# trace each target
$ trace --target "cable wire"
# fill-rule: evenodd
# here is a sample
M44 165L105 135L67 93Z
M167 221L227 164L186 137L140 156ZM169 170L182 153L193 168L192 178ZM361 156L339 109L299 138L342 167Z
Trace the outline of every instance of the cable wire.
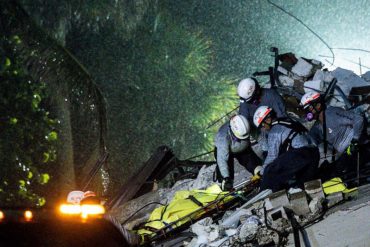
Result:
M335 55L332 48L331 48L327 42L312 29L300 19L291 13L286 10L282 7L274 3L270 0L267 0L267 2L274 6L293 18L300 23L306 28L313 34L329 49L332 54L332 62L329 64L333 65L335 60Z

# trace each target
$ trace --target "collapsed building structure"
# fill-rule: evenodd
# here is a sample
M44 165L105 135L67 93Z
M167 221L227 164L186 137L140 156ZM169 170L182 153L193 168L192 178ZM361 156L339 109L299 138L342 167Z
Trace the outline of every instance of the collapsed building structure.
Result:
M349 205L342 202L357 198L351 205L363 209L365 214L370 214L370 188L365 184L369 182L369 164L364 164L361 171L357 170L357 184L361 187L350 190L339 177L329 181L314 180L306 183L304 190L294 189L275 192L267 191L259 192L255 183L247 179L252 176L242 169L236 171L235 188L241 185L241 190L237 189L226 195L219 191L219 195L207 201L202 201L190 192L196 190L204 190L198 193L208 193L210 187L213 183L214 162L179 161L167 147L160 147L137 174L128 182L130 186L123 186L122 193L107 203L110 213L120 221L124 227L142 235L141 244L157 246L300 246L328 246L327 237L320 238L320 230L330 234L330 230L325 229L325 222L315 228L317 222L336 213L338 203L346 206L342 207L348 211ZM270 76L268 86L275 87L285 100L290 116L299 120L302 113L298 107L298 100L305 92L312 91L323 92L329 105L338 106L345 109L363 113L366 119L369 119L370 87L370 71L359 77L351 71L340 68L330 71L323 69L323 63L312 59L296 58L293 53L279 54L277 48L272 48L275 55L275 66L264 72L256 72L253 76ZM179 197L177 191L188 191L181 199L191 200L195 209L185 213L174 210L175 217L163 219L172 200ZM158 181L166 179L167 174L172 173L176 173L173 188L158 188ZM360 243L370 240L353 231L348 231L353 241L349 240L343 235L344 244ZM321 150L321 161L333 155ZM154 229L149 223L154 221L162 223ZM256 154L260 153L259 146L255 145ZM370 225L366 221L360 225L364 227ZM347 229L344 222L340 229ZM360 172L362 177L361 184L359 180ZM162 209L158 209L158 204L161 204ZM310 234L305 230L310 228ZM314 238L315 244L310 243ZM157 211L157 216L152 216Z

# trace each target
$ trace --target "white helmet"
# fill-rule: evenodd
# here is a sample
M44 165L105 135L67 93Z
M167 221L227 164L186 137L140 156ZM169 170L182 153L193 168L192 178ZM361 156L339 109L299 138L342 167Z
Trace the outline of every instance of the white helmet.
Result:
M67 202L73 204L79 204L83 197L84 196L84 192L82 191L73 191L69 192L69 193L67 197Z
M320 99L321 94L318 92L311 91L303 95L301 99L300 105L304 108L306 108L311 104L316 101Z
M230 127L232 132L237 138L242 140L248 138L249 136L250 130L250 126L248 121L244 116L240 115L234 115L230 120Z
M239 96L247 101L249 101L252 97L255 91L257 86L257 82L255 79L251 78L248 78L241 80L238 86L237 91L237 92Z
M256 110L253 117L253 121L256 127L259 127L260 125L263 121L268 115L272 110L273 109L267 106L261 106L256 109Z

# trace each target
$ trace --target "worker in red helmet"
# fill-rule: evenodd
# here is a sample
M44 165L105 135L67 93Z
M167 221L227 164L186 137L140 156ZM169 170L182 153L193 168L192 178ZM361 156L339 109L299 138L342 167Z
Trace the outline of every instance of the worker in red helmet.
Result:
M288 189L293 181L295 186L302 187L304 183L314 178L319 159L319 153L318 149L311 141L307 134L306 128L300 123L289 118L278 118L275 112L271 107L265 106L259 106L254 115L254 123L256 127L268 130L268 153L263 165L256 167L254 172L255 176L262 176L262 180L260 186L261 190L270 189L274 192L283 189Z
M337 176L342 177L354 170L357 162L361 163L367 160L368 155L368 151L364 145L359 145L365 143L367 136L364 121L364 117L356 113L339 107L327 106L323 96L318 92L312 92L307 93L302 96L300 104L302 108L306 110L306 120L310 121L317 120L309 133L313 141L318 145L323 142L324 146L324 156L327 160L324 164L322 168L325 168L325 164L328 169L321 169L322 179L326 180ZM327 158L327 153L329 150L333 155ZM362 157L358 157L360 149L363 154ZM335 156L340 158L335 160ZM329 163L333 163L333 165L329 165Z

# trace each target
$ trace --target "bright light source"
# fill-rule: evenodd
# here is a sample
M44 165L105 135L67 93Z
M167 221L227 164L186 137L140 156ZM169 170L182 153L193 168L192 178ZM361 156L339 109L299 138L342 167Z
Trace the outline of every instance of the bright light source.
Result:
M85 219L90 215L101 215L105 213L105 209L102 205L96 204L75 205L72 204L62 204L59 209L62 214L71 215L81 215L81 217Z
M89 214L90 215L100 215L105 213L105 209L102 205L98 205L86 204L81 206L81 215L83 218L87 218Z
M80 205L66 204L62 204L59 209L62 214L71 214L69 215L81 214L81 209Z
M1 211L0 212L0 221L4 219L5 218L5 214Z
M33 213L29 210L26 210L24 213L24 217L26 221L31 221L33 217Z

